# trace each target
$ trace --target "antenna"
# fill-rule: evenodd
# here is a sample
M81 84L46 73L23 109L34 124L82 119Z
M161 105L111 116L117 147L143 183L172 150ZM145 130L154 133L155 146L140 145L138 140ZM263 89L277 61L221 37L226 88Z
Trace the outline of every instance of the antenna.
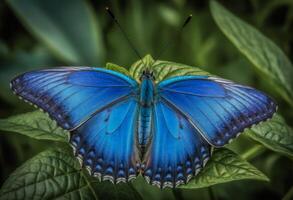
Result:
M140 59L143 63L141 55L139 53L131 41L122 27L118 21L115 16L112 12L109 7L105 7L106 10L112 19L118 27L119 29L122 33L125 38L130 46L134 52Z
M186 19L181 27L177 33L176 36L177 37L181 34L184 28L189 23L192 18L192 14L190 14ZM163 47L159 53L156 60L158 60L158 59L168 48L172 43L171 41L168 41Z

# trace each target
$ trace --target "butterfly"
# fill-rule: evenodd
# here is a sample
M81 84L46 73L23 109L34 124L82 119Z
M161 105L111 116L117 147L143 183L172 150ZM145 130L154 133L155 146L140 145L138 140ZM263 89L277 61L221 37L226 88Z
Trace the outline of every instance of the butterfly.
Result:
M246 128L272 117L276 110L276 104L273 99L264 93L253 88L235 83L231 81L208 75L191 75L171 77L158 82L155 74L150 66L144 66L139 81L116 71L101 68L83 67L63 67L27 72L11 80L11 88L15 94L43 110L64 129L70 131L70 143L74 149L75 154L82 164L89 172L93 176L116 183L129 181L141 174L148 183L162 188L169 187L173 188L186 183L200 172L211 156L213 147L221 147L228 143Z

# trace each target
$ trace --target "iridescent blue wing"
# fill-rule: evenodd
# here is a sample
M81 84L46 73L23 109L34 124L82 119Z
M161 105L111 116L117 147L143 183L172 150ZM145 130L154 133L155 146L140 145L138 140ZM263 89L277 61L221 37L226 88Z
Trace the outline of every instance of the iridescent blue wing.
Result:
M264 93L250 87L237 84L227 80L208 76L185 76L168 79L162 82L158 85L158 95L178 109L189 119L200 134L211 144L218 147L223 146L245 129L253 125L272 117L272 116L276 110L276 105L274 101Z
M68 68L61 68L29 72L15 78L11 83L12 90L18 95L24 99L41 108L62 127L71 131L71 137L70 141L75 150L76 155L82 160L83 165L89 169L90 173L99 177L104 180L110 180L114 182L126 181L135 177L137 173L136 164L139 160L137 155L138 151L135 142L135 134L137 118L137 83L128 77L112 71L97 68L81 67L72 67Z
M78 157L80 161L88 170L90 174L95 176L102 180L109 180L116 183L129 181L137 176L138 172L137 164L140 164L140 160L136 143L136 138L135 134L137 129L136 125L138 112L137 113L138 106L136 98L130 96L129 98L104 109L73 131L73 135L71 139L71 143L75 150L75 153Z
M99 110L130 95L134 94L137 88L137 83L128 77L116 72L99 68L81 67L66 67L62 68L59 68L28 72L17 77L11 81L11 88L17 95L28 101L47 112L58 124L65 129L69 130L73 129L81 123L89 118Z
M190 121L180 111L160 97L158 97L153 109L153 133L148 148L143 160L142 167L144 170L143 175L148 183L155 185L161 188L170 187L175 187L181 184L187 183L193 175L196 175L204 166L210 157L210 146L204 139Z

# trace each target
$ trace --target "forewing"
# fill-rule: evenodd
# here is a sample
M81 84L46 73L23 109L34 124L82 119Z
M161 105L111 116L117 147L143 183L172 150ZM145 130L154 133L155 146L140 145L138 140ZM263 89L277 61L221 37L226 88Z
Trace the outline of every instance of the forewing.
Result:
M66 67L60 68L29 72L22 74L11 81L11 87L14 92L22 98L47 112L63 129L71 130L90 118L98 111L126 97L134 94L137 87L137 83L128 77L116 72L99 68L81 67Z
M253 88L237 84L227 80L206 76L186 76L184 77L178 77L163 81L158 86L158 95L182 112L194 125L203 137L211 144L215 146L223 146L245 129L253 125L272 117L276 110L276 104L269 96Z

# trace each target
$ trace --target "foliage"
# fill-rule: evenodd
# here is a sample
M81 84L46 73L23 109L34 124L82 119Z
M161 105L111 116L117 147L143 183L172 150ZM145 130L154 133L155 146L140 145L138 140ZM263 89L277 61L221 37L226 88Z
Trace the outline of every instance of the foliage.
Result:
M55 121L51 120L50 120L49 116L45 114L40 111L33 111L35 112L31 112L10 117L6 119L0 119L0 124L1 130L11 132L16 132L36 139L47 140L59 141L63 142L67 140L68 133L64 130L62 128L58 127Z
M60 199L73 199L78 196L82 199L103 199L106 197L113 199L127 199L132 200L141 199L140 195L136 192L130 184L116 185L109 183L103 184L86 174L86 170L82 170L78 162L66 148L61 149L47 150L39 154L25 163L14 172L5 183L2 188L0 194L1 199Z
M272 119L268 122L264 122L260 125L252 127L250 130L247 130L247 134L252 138L261 143L268 148L269 148L274 151L276 151L282 153L291 157L293 157L293 131L291 127L287 125L286 124L283 118L279 115L275 114Z
M211 7L211 11L214 18L216 22L219 27L227 37L239 50L244 55L253 63L255 67L262 71L267 78L272 80L279 90L279 91L288 102L293 106L293 65L280 48L275 45L274 43L264 36L254 28L236 17L232 14L226 10L219 4L212 0Z
M66 199L70 198L85 199L128 199L171 198L200 197L213 199L214 195L223 199L221 192L213 194L213 188L220 188L224 185L245 187L244 179L254 180L252 186L259 184L272 193L279 191L278 195L288 199L292 196L292 185L280 185L274 190L267 186L277 183L274 181L267 183L279 169L272 172L264 163L275 166L273 159L284 155L288 162L292 162L293 152L293 129L286 123L292 121L293 89L293 67L288 57L274 42L255 28L234 15L216 1L210 1L210 11L197 12L194 21L182 36L178 37L178 43L171 44L165 57L175 62L154 59L149 55L131 65L129 61L134 59L132 53L128 51L126 42L111 24L101 13L102 9L97 3L79 0L69 1L38 1L32 0L28 3L18 0L7 0L6 4L12 10L29 33L22 40L34 45L27 50L24 43L15 51L9 48L5 40L0 39L0 61L2 66L0 77L0 104L2 100L13 109L7 111L12 114L24 110L29 112L0 119L0 129L4 134L0 137L14 138L12 133L18 133L39 141L43 140L56 147L45 150L28 160L14 171L6 180L0 190L0 199ZM141 177L132 183L114 185L107 182L101 182L89 176L86 170L81 167L69 149L68 140L69 133L63 130L43 112L35 111L23 106L16 98L11 95L8 86L9 79L22 72L39 68L45 65L100 65L106 61L106 55L109 61L116 60L129 68L110 63L105 64L105 68L131 76L139 82L139 77L145 64L151 64L156 77L157 82L174 76L191 75L207 75L214 74L253 85L267 91L282 103L280 111L272 119L247 129L243 135L235 141L236 147L228 147L215 150L212 157L203 170L187 184L175 190L157 190L141 181ZM141 1L132 1L126 5L122 22L132 39L143 51L147 50L156 53L161 49L158 43L172 41L180 24L181 11L186 12L183 1L176 1L172 4L154 3L145 3ZM264 6L258 6L259 1L255 1L254 8L265 7L256 18L258 26L267 20L269 13L280 3L269 3ZM118 16L122 14L120 4L116 2L111 5ZM247 160L245 148L257 150ZM285 0L281 2L293 11L293 6ZM232 44L228 42L216 28L216 24ZM0 164L3 165L1 156L6 154L0 148ZM245 197L247 191L238 191L239 195ZM250 69L257 68L257 74ZM260 78L260 83L253 81ZM258 156L260 154L269 156ZM270 83L269 88L266 83Z
M230 150L226 149L219 149L213 154L212 159L198 176L192 180L189 184L183 186L182 188L192 189L211 186L215 184L223 183L231 181L246 179L251 179L269 181L267 177L261 172L255 168L250 164L242 159Z
M38 1L32 1L32 3L28 3L20 0L9 0L8 2L11 7L24 23L38 39L45 43L57 56L59 56L66 61L76 64L81 64L81 63L90 65L99 63L104 53L101 36L101 32L92 10L86 2L77 0L70 1L70 7L68 7L68 2L66 1L59 2L59 1L50 2ZM66 12L63 9L67 7Z

